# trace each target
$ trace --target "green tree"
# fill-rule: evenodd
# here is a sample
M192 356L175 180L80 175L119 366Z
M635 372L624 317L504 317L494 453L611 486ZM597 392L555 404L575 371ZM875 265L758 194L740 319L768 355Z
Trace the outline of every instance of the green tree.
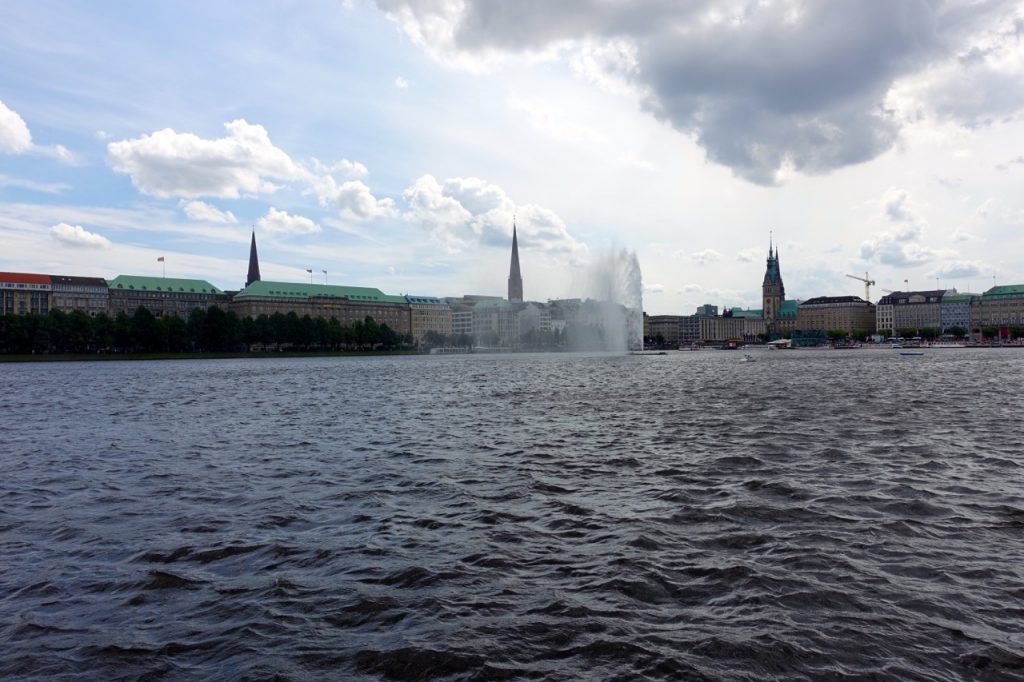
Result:
M965 337L967 333L967 331L964 327L960 326L954 326L949 329L949 333L957 339L961 339Z

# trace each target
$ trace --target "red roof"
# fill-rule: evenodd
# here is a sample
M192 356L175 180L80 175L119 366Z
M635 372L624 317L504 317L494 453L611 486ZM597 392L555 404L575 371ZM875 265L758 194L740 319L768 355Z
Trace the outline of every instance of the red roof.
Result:
M51 284L51 279L49 275L26 273L22 273L0 272L0 282L35 284Z

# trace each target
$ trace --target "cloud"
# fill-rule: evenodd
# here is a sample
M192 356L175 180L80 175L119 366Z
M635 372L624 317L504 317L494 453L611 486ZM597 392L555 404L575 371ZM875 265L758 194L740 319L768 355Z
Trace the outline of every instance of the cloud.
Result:
M742 250L736 254L736 259L737 261L746 263L755 262L762 253L760 249L754 248L749 248Z
M78 225L73 226L65 223L60 223L50 228L50 236L64 245L77 248L105 249L111 247L111 242L106 238L98 234L90 232Z
M339 173L350 178L361 178L368 176L368 169L364 164L346 159L344 158L333 164L325 164L314 158L313 161L313 169L316 174L325 175L329 175Z
M409 81L400 76L395 78L394 83L395 87L399 89L407 89L409 86Z
M61 194L72 187L64 183L39 183L34 181L16 178L0 174L0 187L11 187L45 193L54 194Z
M990 197L984 201L981 205L979 205L975 211L975 215L979 218L984 219L988 218L991 213L992 207L995 202L994 198Z
M38 145L33 143L30 131L26 123L19 114L0 101L0 151L15 154L31 153L54 158L63 163L73 165L79 162L78 158L63 145Z
M922 71L908 76L897 82L890 93L889 102L901 115L913 117L923 116L940 121L950 121L968 128L976 128L1018 118L1024 105L1024 92L1018 85L1024 78L1024 46L1020 39L1024 31L1024 16L1020 12L1018 3L1008 2L977 3L968 11L953 7L947 16L969 20L982 16L985 20L964 33L961 40L950 44L953 48L945 59L935 61Z
M261 232L278 235L302 235L316 233L321 231L321 227L309 218L289 214L270 206L267 214L258 220L257 224Z
M310 173L296 163L283 151L273 145L265 128L239 119L225 124L228 136L215 139L204 139L192 133L177 133L169 127L138 138L110 143L106 146L113 171L129 175L134 186L143 193L164 198L170 197L190 199L205 197L234 198L272 193L278 189L270 180L311 180Z
M961 243L965 242L978 241L979 237L972 233L968 232L962 228L958 228L951 234L951 240L955 243Z
M233 224L237 223L237 219L231 211L222 211L211 205L201 201L196 200L188 201L183 200L179 205L189 219L201 222L228 224Z
M580 262L586 259L587 247L570 234L563 220L554 212L544 207L532 204L518 205L498 186L474 177L448 179L440 184L432 175L425 175L416 180L403 194L409 208L404 217L420 224L450 252L455 253L475 244L508 247L515 218L520 249L535 250L567 258L572 262Z
M937 255L933 250L916 243L908 243L904 240L888 232L883 232L861 243L860 255L864 260L875 261L881 264L899 267L911 267L926 264L936 259Z
M24 153L32 149L32 141L31 134L25 122L19 114L9 108L0 99L0 151L17 154Z
M703 287L700 284L691 283L683 286L678 292L688 294L700 293L704 291Z
M381 217L390 217L398 215L393 201L389 198L377 199L366 184L358 180L351 180L340 183L328 174L312 181L312 191L317 195L321 206L334 205L344 217L354 220L363 221Z
M562 142L595 144L602 142L606 139L597 131L589 127L576 124L566 118L559 108L541 100L518 97L510 97L507 102L510 108L523 114L528 125L536 131Z
M1019 42L1013 42L1017 6L1008 0L972 4L915 2L899 3L805 3L792 0L724 5L706 0L685 3L582 0L570 3L508 3L485 0L377 0L377 4L415 44L443 63L479 71L504 58L566 58L578 74L609 89L633 93L648 112L698 142L710 160L757 184L777 184L788 170L814 175L870 160L893 147L913 112L922 110L966 124L1012 115L1024 108L1024 89L1019 88ZM985 59L966 63L957 58L974 47L984 50Z
M1018 165L1024 165L1024 155L1020 155L1004 163L997 164L996 167L997 170L1004 171L1010 170L1013 166Z
M713 249L708 248L701 251L689 254L689 258L699 265L701 266L720 261L723 255Z
M646 294L659 294L664 293L665 289L664 285L660 284L653 283L651 284L643 284L643 292Z
M954 261L943 264L934 272L934 276L941 279L960 279L980 276L983 272L989 270L984 264L978 261Z

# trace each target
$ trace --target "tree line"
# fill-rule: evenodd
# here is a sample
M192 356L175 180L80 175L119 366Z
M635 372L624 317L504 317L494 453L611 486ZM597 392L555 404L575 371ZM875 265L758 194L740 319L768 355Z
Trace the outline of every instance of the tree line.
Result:
M412 346L412 339L369 317L345 327L336 319L300 317L294 312L240 318L233 312L215 306L208 309L194 309L186 320L170 315L158 317L142 306L131 315L122 312L113 317L101 312L93 317L82 311L64 312L55 309L46 314L0 315L0 353L11 354L55 353L156 353L270 351L312 351L391 350Z

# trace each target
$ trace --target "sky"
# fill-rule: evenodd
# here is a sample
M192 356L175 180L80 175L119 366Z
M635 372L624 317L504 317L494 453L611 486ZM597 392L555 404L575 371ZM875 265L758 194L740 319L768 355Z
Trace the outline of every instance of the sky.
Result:
M609 253L635 252L643 274L644 309L651 314L691 314L698 305L759 307L769 239L777 246L788 298L864 294L864 284L846 275L871 276L873 301L887 290L949 288L980 293L996 284L1024 283L1024 3L993 0L682 2L671 0L308 0L238 3L9 0L0 4L0 270L111 277L124 274L199 277L230 291L245 283L250 230L256 231L263 279L321 282L376 287L388 293L444 296L506 294L513 219L517 226L526 299L541 300L579 295Z

